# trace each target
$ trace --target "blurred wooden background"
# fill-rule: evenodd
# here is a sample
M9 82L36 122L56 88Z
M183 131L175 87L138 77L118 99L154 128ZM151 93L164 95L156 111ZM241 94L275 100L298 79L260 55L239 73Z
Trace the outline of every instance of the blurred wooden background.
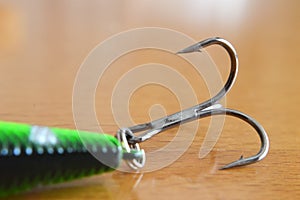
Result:
M198 158L199 150L205 136L210 120L205 119L201 121L197 135L188 150L174 163L160 170L143 174L125 173L118 171L68 183L39 188L26 193L11 197L11 199L181 199L300 199L300 165L299 136L300 126L296 125L299 120L300 80L299 82L300 44L300 2L296 0L250 1L251 0L175 1L171 0L158 2L144 0L136 1L52 1L0 1L0 114L1 120L70 128L75 128L72 112L72 93L77 71L88 54L95 46L109 37L126 30L145 27L159 27L171 29L181 32L198 41L213 36L221 36L233 43L238 52L240 63L240 70L236 83L227 97L227 106L246 112L257 119L265 128L269 135L271 145L269 154L265 160L250 166L222 171L216 169L221 166L238 158L241 154L250 155L256 152L259 146L258 139L250 128L238 120L227 118L220 138L211 153L203 159ZM126 56L115 62L100 82L95 96L97 116L105 132L114 134L118 127L112 115L110 104L110 95L116 81L128 70L137 65L152 62L157 53L149 51ZM157 104L164 106L165 112L169 114L178 110L179 106L175 96L165 88L150 86L138 89L130 100L130 114L135 122L147 122L150 118L148 112L152 105ZM224 79L228 71L228 61L223 49L213 47L207 50L214 59ZM187 76L196 92L201 89L196 95L200 101L209 97L204 85L200 77L193 78L191 69L187 68L182 73ZM163 146L173 138L177 128L150 140L143 147L149 151ZM173 56L157 56L156 61L169 60L169 65L178 63ZM93 124L86 128L92 130L98 125ZM187 133L190 126L185 126Z

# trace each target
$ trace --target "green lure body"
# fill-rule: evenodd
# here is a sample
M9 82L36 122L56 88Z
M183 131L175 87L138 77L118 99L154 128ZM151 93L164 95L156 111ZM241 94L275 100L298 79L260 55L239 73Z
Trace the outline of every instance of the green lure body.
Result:
M35 126L30 125L5 122L0 122L0 197L2 197L22 191L30 189L40 185L63 182L90 175L111 171L118 167L123 156L121 144L116 138L110 135L73 130Z

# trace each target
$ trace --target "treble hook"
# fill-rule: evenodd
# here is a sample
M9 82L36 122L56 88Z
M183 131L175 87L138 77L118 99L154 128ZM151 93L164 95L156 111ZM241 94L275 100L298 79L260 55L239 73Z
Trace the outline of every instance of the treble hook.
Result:
M226 50L229 55L231 63L230 73L226 82L222 89L212 98L202 103L170 115L147 123L141 124L126 128L118 129L117 136L122 143L126 145L126 150L129 151L129 148L136 150L140 150L138 143L140 143L151 138L161 132L178 125L206 117L216 115L230 115L238 118L250 124L257 132L260 138L261 144L259 152L255 155L245 158L242 155L239 160L235 161L224 166L219 169L226 169L251 164L261 160L266 157L269 149L269 140L267 134L262 126L253 118L239 111L226 108L217 103L221 98L225 96L235 82L238 70L238 60L236 52L234 48L227 40L217 37L204 40L177 52L177 54L200 52L204 48L213 45L220 45ZM129 166L135 169L143 167L145 160L145 156L142 158L138 158L128 161ZM144 133L137 135L133 134L141 131L145 131Z

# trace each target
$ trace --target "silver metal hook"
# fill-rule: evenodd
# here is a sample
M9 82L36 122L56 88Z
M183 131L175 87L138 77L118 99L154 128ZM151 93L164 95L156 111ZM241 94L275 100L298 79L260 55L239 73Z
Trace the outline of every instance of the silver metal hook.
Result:
M261 141L261 147L259 151L256 155L247 158L243 158L243 156L238 160L224 166L220 169L226 169L239 166L248 165L263 159L267 155L269 147L269 140L267 134L261 125L256 120L245 114L239 111L228 109L217 103L230 89L234 83L238 70L238 60L236 52L233 46L226 40L222 38L216 37L214 38L210 38L195 44L177 52L177 54L197 52L201 51L201 49L212 45L220 45L226 50L229 55L231 63L230 73L226 82L222 89L212 98L202 103L162 118L146 123L120 129L117 134L118 138L126 136L126 142L132 145L145 141L161 132L184 123L214 115L230 115L241 119L251 125L257 132ZM135 164L137 160L127 162L130 166L134 165L133 169L143 167L141 164ZM141 131L145 131L138 135L133 134Z

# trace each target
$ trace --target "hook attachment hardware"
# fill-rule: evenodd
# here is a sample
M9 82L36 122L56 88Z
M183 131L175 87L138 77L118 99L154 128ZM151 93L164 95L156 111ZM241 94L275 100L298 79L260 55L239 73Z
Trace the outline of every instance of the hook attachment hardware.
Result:
M261 160L266 157L269 149L269 141L268 136L263 127L253 118L239 111L226 108L223 108L222 105L217 103L221 98L225 96L235 82L238 70L238 60L236 52L234 48L227 40L218 37L214 37L202 41L177 52L179 54L197 52L206 47L213 45L220 45L226 50L230 58L231 66L228 78L222 89L212 98L202 103L170 115L147 123L141 124L126 128L119 129L117 136L124 144L124 148L128 153L131 149L140 150L138 144L145 141L162 132L174 127L194 120L216 115L230 115L238 118L246 122L254 128L260 137L261 145L259 152L255 155L245 158L242 155L240 159L226 165L219 169L227 169L240 166L248 165ZM136 169L143 167L145 163L145 155L143 154L142 158L131 160L133 161L126 161L131 168ZM137 135L134 133L145 131Z

